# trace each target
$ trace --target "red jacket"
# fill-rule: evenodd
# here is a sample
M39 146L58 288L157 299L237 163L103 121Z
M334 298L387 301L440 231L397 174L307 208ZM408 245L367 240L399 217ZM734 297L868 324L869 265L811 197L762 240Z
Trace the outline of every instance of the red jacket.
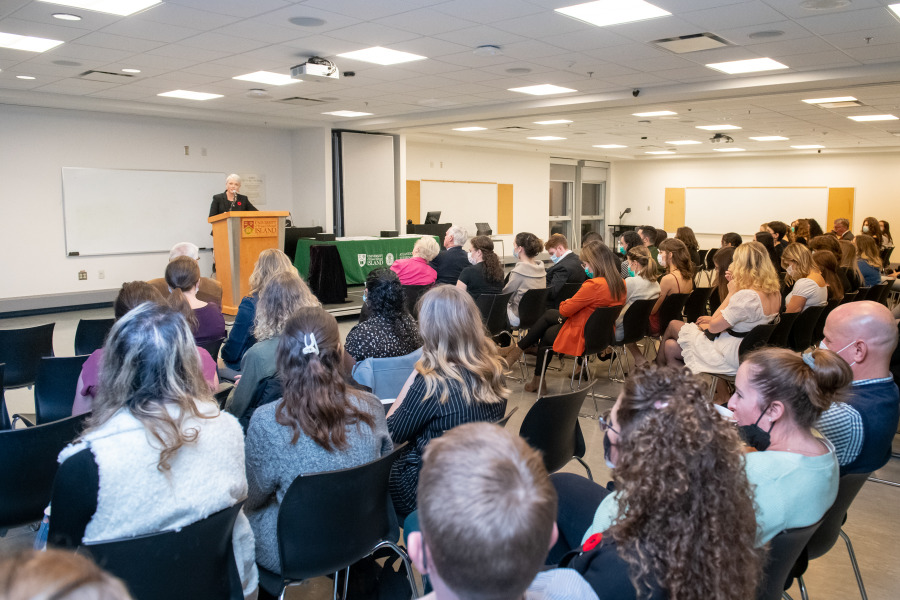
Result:
M553 347L554 352L575 356L580 356L585 350L584 328L589 318L596 308L623 305L625 301L625 293L618 299L613 298L605 279L601 277L595 277L584 282L578 292L572 298L561 303L559 310L562 316L567 317L554 342Z

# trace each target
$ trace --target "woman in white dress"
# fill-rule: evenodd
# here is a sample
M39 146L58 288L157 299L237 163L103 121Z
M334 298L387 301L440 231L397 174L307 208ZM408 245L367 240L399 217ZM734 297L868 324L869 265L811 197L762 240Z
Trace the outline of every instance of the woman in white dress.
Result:
M695 373L735 374L739 365L739 347L744 335L758 325L769 323L778 315L781 300L779 279L765 248L761 243L755 241L742 244L735 251L729 272L731 279L728 285L728 294L714 314L709 317L700 317L696 323L673 322L670 326L670 333L678 332L674 339L668 339L660 352L665 354L665 363L674 365L683 364Z
M782 254L781 263L787 274L786 281L789 285L793 281L793 287L790 293L785 298L785 313L801 312L807 308L817 306L826 306L828 298L828 290L826 281L817 265L813 260L811 251L805 245L793 243L787 246Z
M642 246L635 246L627 251L626 260L628 267L635 275L625 279L627 293L626 302L616 322L616 342L622 341L624 335L623 322L625 314L633 302L638 300L655 299L660 296L660 285L657 280L659 273L657 264L652 258L646 247ZM636 344L629 344L629 350L638 355L640 351Z

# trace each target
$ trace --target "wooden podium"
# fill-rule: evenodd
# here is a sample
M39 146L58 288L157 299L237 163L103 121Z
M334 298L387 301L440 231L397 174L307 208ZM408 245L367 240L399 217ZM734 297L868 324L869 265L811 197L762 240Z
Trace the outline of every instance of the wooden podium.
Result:
M284 244L285 218L290 214L286 211L242 211L223 213L209 218L208 222L212 224L217 279L223 286L222 312L229 315L236 315L241 298L249 294L249 277L261 252L270 248L282 249Z

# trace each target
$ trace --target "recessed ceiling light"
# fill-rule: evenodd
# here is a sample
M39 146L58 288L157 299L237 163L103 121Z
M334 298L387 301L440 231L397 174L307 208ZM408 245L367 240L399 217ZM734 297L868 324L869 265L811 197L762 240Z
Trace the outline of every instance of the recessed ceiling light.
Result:
M487 128L475 126L471 126L469 127L465 127L455 128L452 130L457 131L469 132L474 131L482 131L487 129Z
M339 57L373 63L381 65L390 65L427 59L427 57L414 54L375 46L371 48L346 53L338 54Z
M642 0L598 0L581 4L555 9L559 13L596 26L606 26L650 19L670 15L671 13Z
M899 118L891 114L885 114L881 115L872 115L852 116L848 117L849 119L860 122L871 121L897 120Z
M506 73L514 75L520 75L527 74L531 72L531 68L519 67L512 67L514 68L509 68L505 70Z
M850 96L845 96L841 97L822 98L812 99L803 99L802 102L809 104L820 104L840 102L852 102L857 101L857 98Z
M135 13L155 5L161 4L161 0L41 0L39 1L55 4L121 16L128 16Z
M75 61L63 60L56 60L51 62L54 64L61 66L80 66L83 64Z
M786 32L779 30L764 30L762 31L754 32L749 34L748 37L752 39L768 39L782 36Z
M0 47L5 48L34 52L43 52L51 49L59 45L63 44L63 41L0 32Z
M715 148L714 151L721 152L741 152L745 151L745 149L736 147L729 147L725 148Z
M798 149L818 149L825 148L825 146L816 144L810 144L806 145L792 145L791 148Z
M789 138L781 136L760 136L756 137L750 137L749 139L756 141L764 142L769 141L785 141L789 139Z
M666 141L665 144L676 145L686 145L701 144L702 142L694 140L679 140L675 141Z
M348 117L371 116L372 113L353 111L345 110L340 110L336 111L325 112L321 114L330 115L344 117Z
M322 19L313 17L293 17L287 20L291 23L298 26L307 27L315 27L325 25L326 21Z
M696 126L696 128L709 131L721 131L734 130L741 129L741 127L728 124L724 124L720 125L712 125Z
M547 95L565 93L578 92L576 90L550 84L540 84L542 85L537 85L515 88L509 88L508 91L510 91L534 95Z
M706 64L707 67L716 70L729 74L739 74L784 69L790 68L788 66L768 58L753 59Z
M593 145L593 147L597 148L608 149L624 148L628 147L624 145L612 144L605 144L603 145Z
M801 7L810 10L831 10L845 7L850 5L850 0L803 0L800 4Z
M555 119L557 120L552 120L540 121L534 122L534 124L545 125L572 123L573 121L565 119Z
M265 71L258 71L256 72L233 77L232 79L279 86L301 82L288 75Z
M51 15L57 19L71 21L79 21L83 19L80 16L68 13L55 13Z
M220 94L217 94L198 92L183 90L175 90L173 91L157 94L158 96L201 101L224 97Z
M32 76L24 75L17 75L16 78L24 80L35 80L36 78Z
M896 4L892 4L887 6L888 9L892 12L892 16L893 16L898 19L900 19L900 3Z
M636 113L632 113L632 116L643 117L653 117L660 116L677 115L676 112L665 110L660 111L656 111Z
M125 73L130 73L134 74L142 72L140 71L142 70L131 68L123 68L121 71Z
M545 141L564 140L568 138L554 136L535 136L533 137L528 137L528 139L541 141Z
M665 155L676 154L676 152L667 150L663 150L661 151L649 151L645 152L645 154L656 155Z

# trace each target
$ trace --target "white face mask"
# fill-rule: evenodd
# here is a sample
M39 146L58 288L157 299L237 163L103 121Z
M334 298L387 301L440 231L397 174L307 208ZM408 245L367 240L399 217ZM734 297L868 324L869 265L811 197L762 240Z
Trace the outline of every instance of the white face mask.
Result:
M517 259L519 259L520 255L519 251L516 249L514 249L513 252L513 256Z
M468 261L473 265L477 264L477 262L474 256L473 252L469 251L467 254Z
M664 254L660 253L658 255L658 262L661 268L666 268L667 264L666 259Z
M869 231L869 227L866 225L865 224L862 228L862 232L864 233L868 233Z
M839 355L842 352L851 346L855 344L857 340L854 340L839 350L834 352ZM829 349L823 340L819 343L819 348L827 350ZM849 366L851 367L855 365L857 361L850 363Z
M785 269L787 274L787 275L791 277L791 278L795 278L794 272L794 268L793 266L789 266Z

